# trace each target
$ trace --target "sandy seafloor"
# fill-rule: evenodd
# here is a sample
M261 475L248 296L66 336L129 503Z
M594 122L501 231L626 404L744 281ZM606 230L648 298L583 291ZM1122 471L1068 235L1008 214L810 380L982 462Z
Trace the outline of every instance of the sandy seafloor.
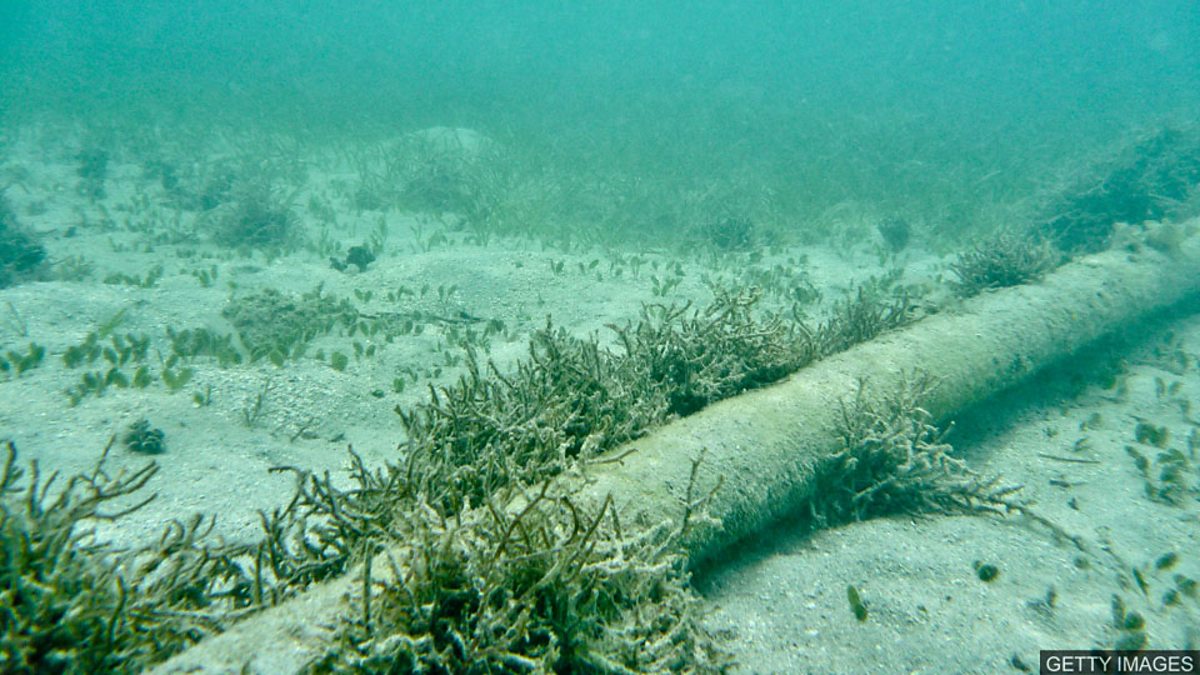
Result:
M125 312L119 331L150 335L154 351L166 349L166 327L232 330L220 313L231 295L267 287L302 294L321 284L328 295L351 298L364 313L406 310L383 296L402 285L426 296L403 301L430 311L502 320L506 334L492 337L490 356L503 368L524 355L527 335L547 320L579 334L612 335L604 325L636 319L642 302L707 302L706 275L746 282L749 269L799 268L828 301L885 268L874 239L846 249L812 246L773 250L753 263L743 254L716 261L665 250L569 250L520 239L475 241L437 216L341 209L330 232L345 248L363 242L382 220L388 233L382 256L364 272L338 272L317 252L304 249L273 260L235 254L207 242L149 246L136 224L174 217L175 210L155 207L155 187L134 162L113 157L104 199L94 204L77 192L77 148L30 141L11 144L3 163L8 198L22 223L41 235L53 261L82 255L95 267L87 280L39 280L0 290L0 348L23 349L31 340L47 348L45 363L19 378L0 379L0 437L14 440L22 458L68 474L90 469L109 439L143 416L166 433L167 452L153 458L162 468L149 486L158 499L106 532L121 542L156 538L166 521L199 512L219 515L219 533L232 539L256 534L259 510L279 506L291 493L293 477L267 470L283 464L336 473L345 467L347 444L372 464L394 458L403 432L393 408L425 400L428 384L449 384L461 370L448 364L444 325L382 344L374 358L354 358L351 338L335 334L315 339L308 353L339 350L352 356L344 373L311 356L276 368L268 362L223 368L197 359L193 381L171 394L159 380L144 390L114 389L71 406L65 393L86 369L67 369L60 354L119 311ZM1121 635L1110 619L1113 595L1145 616L1149 646L1178 648L1200 644L1200 604L1194 597L1163 603L1178 575L1200 579L1200 527L1194 432L1200 422L1189 401L1199 395L1200 318L1182 316L1162 324L1121 351L1086 355L1055 380L1042 379L963 415L950 439L976 471L1021 484L1039 514L1086 544L1086 553L1036 522L975 516L882 519L803 535L784 524L696 579L707 608L706 622L735 656L740 672L982 672L1037 670L1037 649L1111 646ZM1135 446L1153 462L1160 450L1134 440L1139 420L1168 427L1171 446L1186 454L1191 491L1176 506L1152 500L1126 446ZM949 259L925 251L919 236L894 262L905 269L904 283L931 283L944 274ZM298 204L348 176L314 159ZM100 282L114 271L141 277L161 263L165 273L153 288ZM111 471L137 468L149 460L116 445L106 467ZM870 610L867 622L857 622L845 598L849 583L859 588ZM1079 376L1117 359L1125 364L1114 382ZM997 565L999 578L984 584L974 572L977 561ZM679 286L661 298L654 287L681 270ZM217 282L205 288L192 272L218 267ZM299 208L305 235L315 238L321 226ZM418 377L397 394L391 384L402 371ZM1156 569L1155 561L1171 551L1180 557L1171 569ZM261 416L249 425L245 414L263 392ZM1133 566L1145 576L1145 590L1128 583ZM211 392L211 404L197 405L195 392ZM354 290L375 292L370 300L355 299Z

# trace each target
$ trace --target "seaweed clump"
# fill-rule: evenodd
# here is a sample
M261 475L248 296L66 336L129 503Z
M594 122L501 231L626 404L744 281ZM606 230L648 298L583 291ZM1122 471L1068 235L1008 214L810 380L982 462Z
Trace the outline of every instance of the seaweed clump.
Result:
M485 372L471 352L466 356L467 373L455 385L431 391L431 402L409 411L398 410L408 436L407 452L431 457L441 482L460 486L451 494L475 504L499 488L519 482L534 482L559 472L575 460L584 459L639 436L671 418L691 414L709 403L771 383L814 360L817 344L801 324L776 317L758 317L754 309L760 294L719 292L713 304L704 310L656 305L647 306L638 325L610 326L623 350L615 352L603 348L597 339L580 339L548 326L531 337L530 359L519 365L515 373L501 374L489 363Z
M886 332L900 327L913 320L914 305L907 289L890 289L896 279L887 277L881 279L872 278L858 287L854 293L839 301L835 302L829 316L811 335L816 347L813 360L840 352L854 345L871 340Z
M1115 223L1121 222L1136 224L1150 220L1160 220L1175 214L1193 193L1200 180L1200 135L1193 129L1164 128L1131 145L1112 159L1099 165L1093 172L1100 174L1081 181L1073 188L1058 195L1047 207L1048 216L1034 230L1061 249L1069 253L1094 252L1107 248L1112 238Z
M222 315L231 322L236 329L253 362L266 357L278 366L288 359L300 357L312 339L328 333L338 325L351 326L358 318L358 312L348 300L339 301L322 293L321 287L300 296L285 295L277 290L270 288L236 298L222 311Z
M288 249L295 245L299 236L298 220L289 204L290 200L281 197L268 188L259 186L240 188L236 201L221 209L215 219L212 234L213 240L220 245L245 250L260 250L275 252Z
M211 211L236 199L237 172L228 166L189 162L177 162L165 159L158 159L146 163L144 170L146 178L158 180L167 197L174 205L183 210L203 212Z
M343 271L347 270L349 266L354 265L361 273L366 271L370 263L374 262L376 258L375 254L367 246L361 245L355 245L349 249L344 259L339 260L337 257L330 257L330 263L332 268L339 271Z
M449 494L475 505L501 487L520 483L531 484L560 472L572 464L635 438L675 417L686 416L724 398L771 384L811 362L910 321L908 296L889 297L878 283L836 305L829 320L814 329L793 315L764 313L756 310L761 294L755 289L735 292L716 289L713 303L706 308L654 305L645 306L639 323L613 327L620 350L604 349L597 338L581 339L548 326L531 337L530 357L509 374L500 373L492 364L481 365L470 350L465 361L467 372L455 385L431 390L431 402L408 410L397 409L406 432L405 451L428 457L438 482L459 486Z
M867 384L861 382L853 400L843 402L839 432L842 448L824 460L817 470L822 488L815 491L808 507L816 525L825 526L902 513L969 513L983 511L1021 510L1021 506L1009 499L1020 487L999 485L997 478L984 478L970 471L962 460L953 456L951 446L943 442L946 431L934 425L930 414L919 406L936 384L928 375L916 375L878 404L869 403Z
M91 526L96 522L118 520L148 503L152 496L123 507L116 506L142 490L158 469L153 463L133 472L110 475L102 467L112 441L92 472L72 476L56 494L50 493L57 473L43 479L35 460L28 473L16 464L17 452L13 442L4 443L6 456L0 474L0 671L11 673L134 672L166 658L223 628L252 606L252 579L235 559L247 553L243 548L205 541L213 522L197 517L185 523L173 521L155 544L129 549L98 541Z
M705 242L720 251L727 252L743 251L751 248L755 240L755 226L753 221L746 216L734 215L727 215L706 221L699 229L699 234Z
M679 530L668 526L621 525L609 500L593 513L574 504L569 494L555 493L544 482L540 490L523 498L510 490L488 499L483 506L447 519L431 504L418 498L410 501L402 516L388 521L390 573L375 576L370 561L362 569L362 589L351 617L342 622L335 645L308 668L312 672L719 672L729 661L699 624L698 599L688 588L685 558L676 543ZM408 484L410 498L429 487L435 502L451 501L436 484ZM346 527L378 529L377 521L354 515L341 515ZM394 489L375 479L360 484L356 493Z
M435 127L405 135L387 158L386 176L388 187L364 185L356 199L363 207L376 206L387 201L393 201L413 210L456 213L473 225L481 225L489 219L502 200L506 187L499 146L489 138L471 129Z
M1047 243L1022 236L1005 233L995 237L987 243L976 245L972 250L959 254L956 260L950 264L950 271L958 278L950 282L958 295L965 297L974 296L987 289L1001 288L1030 283L1039 279L1056 266L1057 261L1051 248Z
M772 383L816 359L818 346L811 333L802 324L776 316L756 316L754 309L762 294L757 290L734 292L717 290L714 303L704 310L690 313L689 307L650 306L643 310L641 321L635 326L615 327L629 368L647 391L660 392L664 398L663 418L689 415L716 401Z
M44 246L30 233L19 225L13 210L4 196L0 192L0 288L5 288L33 275L43 264L47 255Z
M911 238L911 226L906 219L898 217L889 217L877 223L876 228L888 250L893 253L898 253L907 247Z
M77 173L81 180L78 187L81 194L94 201L104 198L107 194L105 184L108 174L108 168L110 157L106 150L99 148L92 148L81 151L77 157L79 164Z
M160 454L166 450L165 433L160 429L152 427L147 419L143 418L131 424L122 438L122 442L129 450L142 454Z

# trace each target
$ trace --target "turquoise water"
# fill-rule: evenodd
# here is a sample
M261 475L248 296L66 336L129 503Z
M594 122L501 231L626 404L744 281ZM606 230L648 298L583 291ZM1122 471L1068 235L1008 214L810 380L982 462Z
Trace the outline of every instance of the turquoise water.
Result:
M441 396L478 361L486 379L527 364L529 340L548 325L621 351L611 328L670 314L664 306L707 308L727 288L772 327L795 318L819 327L865 287L907 298L894 316L959 313L964 251L984 261L1005 242L1039 276L1060 258L1013 233L1044 235L1073 254L1120 243L1123 256L1157 263L1181 252L1200 215L1196 121L1200 112L1200 6L1193 0L1150 2L1049 1L773 2L132 2L0 0L0 446L63 476L89 472L108 443L107 468L136 477L152 459L160 470L146 486L161 497L98 532L124 547L188 537L182 524L162 540L163 524L198 512L221 517L214 531L237 548L213 612L264 604L260 515L290 502L295 467L349 486L347 445L372 469L404 459L406 424L395 414ZM969 412L950 441L974 471L1023 483L1042 516L1102 555L1076 555L1057 534L996 517L883 518L815 532L773 532L736 550L688 595L721 645L750 672L879 672L992 672L1031 663L1042 646L1111 646L1135 634L1156 647L1197 644L1196 457L1200 434L1190 397L1200 396L1200 325L1136 326L1145 335L1094 357ZM218 629L215 624L137 656L93 639L73 665L98 672L160 660ZM118 621L127 591L109 577L94 596L65 590L107 634L156 635L154 628ZM3 526L40 525L28 473L5 490ZM221 654L232 671L289 672L290 668L232 648ZM1114 597L1147 619L1148 631L1126 627ZM281 566L269 570L277 589L310 580ZM188 588L171 600L198 612L210 597ZM527 403L519 428L556 427ZM48 639L30 648L48 662L68 647ZM846 603L848 585L861 590L871 619ZM710 400L697 394L669 412L691 413ZM1162 220L1167 224L1114 227L1114 220ZM1000 568L1000 578L978 576L983 563ZM562 452L582 454L602 433Z
M4 115L11 121L63 116L110 124L206 124L297 133L338 143L438 125L470 127L509 140L561 174L573 170L634 175L658 182L661 202L694 183L739 177L778 196L780 219L813 223L850 198L945 229L987 226L1011 216L986 205L1024 199L1062 168L1145 126L1192 116L1200 102L1200 8L1186 0L1130 3L1073 1L967 3L927 0L903 3L575 2L258 2L6 2L0 10Z

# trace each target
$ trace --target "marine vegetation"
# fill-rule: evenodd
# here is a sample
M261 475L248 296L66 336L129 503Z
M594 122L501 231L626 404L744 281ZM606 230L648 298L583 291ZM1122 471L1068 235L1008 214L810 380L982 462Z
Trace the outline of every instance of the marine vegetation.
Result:
M373 534L376 544L388 543L388 554L362 566L362 589L353 612L342 622L335 644L307 670L317 672L719 672L728 660L698 623L698 599L688 588L684 557L675 542L678 531L662 525L621 524L610 501L592 513L576 505L569 494L556 493L546 484L523 495L506 489L450 519L442 515L435 504L461 501L444 493L454 488L423 480L417 459L386 474L358 471L355 490L345 493L329 492L328 483L301 473L308 508L329 516L339 529ZM369 507L391 505L386 514ZM399 476L414 476L406 483Z
M364 199L373 192L379 193L378 178L374 189L365 184L358 201L365 203L395 203L412 210L435 212L452 212L462 216L470 225L477 226L487 222L503 197L509 180L497 143L472 130L437 127L406 135L387 155L385 162L383 195Z
M31 341L25 353L10 348L6 353L0 353L0 373L6 376L20 377L25 373L42 365L46 352L45 347Z
M107 194L105 184L108 175L109 153L101 148L89 148L80 152L77 157L80 164L77 170L80 181L78 188L80 193L93 201L105 198Z
M109 502L141 490L157 470L153 463L132 474L107 475L102 462L53 494L32 465L32 479L23 483L13 444L0 483L4 497L3 579L7 616L1 643L9 671L129 671L158 662L260 608L276 604L315 583L356 570L362 588L327 651L308 667L311 671L492 672L523 670L570 672L721 671L729 662L700 624L680 537L705 518L708 495L687 492L673 525L621 522L611 502L585 509L567 488L553 487L550 478L582 467L596 455L716 400L771 383L857 336L873 335L903 322L907 302L875 291L853 295L826 324L809 329L794 315L759 313L756 291L720 292L710 308L648 306L637 325L615 326L617 349L604 348L596 336L581 340L549 325L532 338L529 358L508 374L468 353L466 374L454 385L431 390L429 402L398 412L408 434L398 463L371 470L351 451L350 487L336 487L330 477L284 466L297 477L296 494L286 506L261 514L262 537L248 544L230 545L207 539L213 523L200 517L171 524L153 546L120 549L91 538L88 522L119 518L149 501L118 511ZM276 318L292 309L295 328L338 312L295 313L294 300L265 291L243 309ZM288 333L303 342L312 331L297 329ZM911 475L914 486L927 478L919 471ZM130 431L152 431L148 422Z
M160 454L166 450L165 433L160 429L152 427L147 419L143 418L131 424L122 438L122 443L131 451L142 454Z
M817 355L821 358L844 350L856 344L873 339L883 333L900 327L912 321L914 306L908 290L903 288L891 289L894 279L885 278L881 279L873 278L864 283L848 296L834 303L829 316L813 333Z
M340 271L344 271L351 265L357 267L359 272L365 272L369 264L375 261L376 257L374 253L366 246L362 245L351 246L344 258L330 257L330 263L332 268Z
M981 511L1002 511L1023 508L1008 498L1020 487L1000 485L998 479L982 477L970 471L962 460L953 456L951 446L943 442L946 430L938 428L920 404L937 383L929 375L922 374L911 376L901 388L884 396L879 403L869 403L875 397L867 396L869 383L861 382L854 398L841 403L842 413L838 433L841 438L841 449L826 458L817 469L819 489L810 497L809 512L817 526L833 525L900 513L967 513Z
M147 178L157 178L170 203L181 209L190 211L207 212L236 199L235 191L238 181L238 175L248 173L247 169L217 163L163 160L149 161L144 168Z
M299 296L285 295L274 289L266 289L234 298L222 312L222 316L229 320L236 329L253 362L266 358L279 365L288 359L299 357L313 338L326 334L339 325L348 326L358 320L358 311L346 300L335 300L318 289Z
M531 337L530 358L509 374L500 373L492 364L480 365L472 352L466 359L467 373L454 385L431 391L429 403L399 413L407 435L405 451L434 458L441 483L459 485L457 493L474 503L515 480L536 481L562 470L570 460L588 457L639 436L674 417L688 415L713 402L774 382L836 348L844 348L856 332L869 335L899 324L904 314L872 294L861 294L837 316L860 316L858 323L842 318L813 330L793 318L759 316L755 309L759 293L719 291L709 308L647 305L637 325L611 326L621 351L605 350L596 338L581 339L549 326Z
M299 222L290 205L291 197L281 195L267 186L259 184L246 184L235 190L236 197L233 203L225 205L213 212L212 225L212 237L217 244L236 249L275 252L292 248L299 242Z
M1047 242L1012 233L1001 233L987 242L977 245L971 250L960 254L950 265L950 270L957 278L950 282L956 293L964 298L976 295L985 290L1035 282L1059 263L1058 257Z
M44 246L27 230L18 223L16 215L4 195L0 192L0 288L11 286L34 275L42 266L47 256Z
M891 253L898 253L907 247L910 241L912 228L907 220L897 217L889 217L877 223L876 228L888 249Z
M233 558L245 555L244 549L206 540L213 522L198 516L186 522L172 521L156 543L128 549L97 541L93 526L97 521L115 521L148 504L152 496L130 503L158 471L152 462L138 470L111 475L103 468L112 440L92 471L72 476L56 491L50 490L58 475L43 476L34 460L27 471L17 465L16 447L11 441L4 444L5 457L0 474L0 670L7 673L133 672L162 660L233 622L251 603L253 579Z
M752 220L745 216L730 215L707 219L698 229L699 236L703 242L714 247L718 250L727 252L749 250L754 242L755 227Z
M1176 215L1200 183L1200 131L1194 128L1163 128L1132 144L1106 161L1097 163L1089 175L1076 181L1075 185L1055 196L1046 207L1044 219L1034 231L1065 252L1095 252L1106 248L1111 241L1114 225L1119 222L1134 224Z

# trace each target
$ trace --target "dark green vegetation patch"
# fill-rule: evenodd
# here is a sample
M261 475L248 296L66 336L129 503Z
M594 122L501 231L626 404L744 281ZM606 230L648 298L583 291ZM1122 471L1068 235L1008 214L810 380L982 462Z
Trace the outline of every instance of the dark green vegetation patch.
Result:
M285 295L274 289L267 289L237 297L223 310L222 315L230 321L237 330L243 344L249 353L251 362L265 357L279 365L285 360L299 357L312 339L330 332L338 325L351 326L358 320L358 312L349 301L333 299L318 289L300 296Z
M860 591L853 585L847 585L847 597L851 610L857 621L864 622L868 619L869 613L867 606L861 597Z
M937 383L926 374L909 378L903 387L882 397L867 396L869 383L862 383L854 398L842 403L842 416L838 431L843 447L816 466L818 488L810 499L808 510L818 528L901 513L965 513L1022 510L1021 506L1009 499L1020 488L1000 485L998 479L981 477L969 470L963 460L953 456L951 446L943 442L945 431L934 424L930 415L920 405Z
M728 215L709 219L697 229L701 240L719 251L727 252L736 251L743 251L751 249L755 242L755 227L753 221L749 217L736 215Z
M1109 246L1115 223L1122 222L1133 224L1185 214L1179 212L1200 181L1200 131L1194 128L1163 128L1131 145L1110 159L1095 166L1090 174L1054 198L1045 209L1047 216L1036 231L1066 252L1095 252Z
M45 358L45 347L36 343L30 342L25 353L15 349L10 349L4 353L0 353L0 374L19 378L25 373L40 366Z
M216 243L232 248L278 252L288 250L298 244L299 236L299 222L290 204L290 198L281 196L268 187L257 185L248 185L235 190L236 200L218 210L213 221L212 237Z
M35 236L18 223L14 212L5 197L0 192L0 288L8 287L35 274L41 267L46 259L46 250Z
M7 673L134 672L162 660L231 623L251 604L253 580L233 558L246 556L242 548L210 543L204 540L213 523L198 516L186 522L172 522L155 544L126 550L95 541L92 525L98 520L115 520L147 504L152 497L130 504L126 498L139 492L158 470L153 463L135 471L109 475L102 459L90 473L73 476L56 492L49 490L57 475L43 477L35 460L27 472L16 464L16 447L9 441L0 476L0 670Z
M893 253L898 253L906 248L911 240L912 228L908 221L903 218L891 217L880 221L876 226L877 231L883 240L889 251Z
M999 576L1000 572L998 567L991 563L984 563L980 561L974 561L973 566L979 579L986 583L990 583L996 580Z
M358 615L342 623L338 646L310 667L312 672L719 672L728 659L711 647L711 640L699 625L698 600L688 589L684 558L675 543L678 532L666 527L622 526L608 501L595 513L576 507L568 495L551 493L545 485L521 509L513 508L511 491L489 498L484 505L449 520L418 500L398 518L386 521L391 541L402 543L390 559L407 573L401 583L373 581L371 564L363 570L363 590L383 586L365 602L358 602ZM453 502L437 484L407 484L411 497L426 489L435 502ZM395 489L373 478L359 484L359 491L382 495ZM346 527L372 527L372 520L344 517Z
M129 426L122 438L122 442L129 450L142 454L160 454L166 450L165 433L160 429L152 427L147 419L143 418L136 421Z
M507 194L516 188L511 164L492 140L465 129L433 128L405 136L385 152L378 171L364 171L361 184L352 197L352 202L358 209L377 210L398 206L407 210L457 213L473 226L494 225Z
M964 297L976 295L984 290L1014 286L1038 281L1059 262L1058 257L1047 243L1022 235L1010 233L1002 233L964 253L958 255L955 261L950 264L950 271L956 278L950 282L957 294Z

